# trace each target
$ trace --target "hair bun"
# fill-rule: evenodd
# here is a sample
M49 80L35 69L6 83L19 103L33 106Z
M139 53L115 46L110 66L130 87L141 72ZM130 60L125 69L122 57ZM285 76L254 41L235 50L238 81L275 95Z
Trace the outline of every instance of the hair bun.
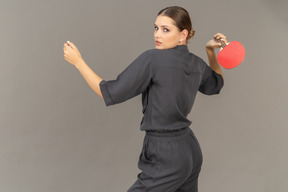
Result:
M195 34L195 30L193 29L191 29L191 30L187 37L187 40L192 38Z

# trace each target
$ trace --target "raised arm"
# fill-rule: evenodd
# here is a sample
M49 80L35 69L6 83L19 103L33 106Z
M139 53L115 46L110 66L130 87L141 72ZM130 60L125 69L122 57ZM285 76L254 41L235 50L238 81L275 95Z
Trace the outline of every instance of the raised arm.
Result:
M73 43L69 42L65 43L63 48L64 52L64 56L65 60L76 67L79 71L92 90L103 99L103 97L100 88L100 83L103 79L96 74L85 62L82 57L78 49Z
M217 60L215 52L215 48L219 48L221 47L221 43L216 40L221 40L227 43L226 36L220 33L218 33L214 35L214 38L207 42L206 47L206 51L208 58L210 67L217 73L221 75L223 79L225 79L224 78L221 67L220 66Z

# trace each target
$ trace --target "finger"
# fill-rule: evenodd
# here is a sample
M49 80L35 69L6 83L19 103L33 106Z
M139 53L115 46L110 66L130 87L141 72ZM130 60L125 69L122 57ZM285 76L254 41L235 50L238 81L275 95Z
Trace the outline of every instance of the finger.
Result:
M64 43L64 48L66 51L69 47L70 46L66 43Z
M226 36L222 36L220 40L226 43L228 42L226 38Z
M64 43L63 50L66 51L67 49L67 47Z
M76 51L79 56L81 56L81 54L77 47L74 43L70 42L69 41L70 46Z
M215 37L216 40L220 40L226 43L228 43L228 42L225 35L221 34L222 33L217 33L215 36Z
M216 33L216 36L223 36L223 34L221 33Z
M68 48L65 48L65 50L64 50L64 54L67 54L70 53L70 50L68 50ZM70 48L70 49L72 49Z
M70 43L72 42L67 41L65 44L66 48L69 49L73 49L73 48Z
M77 49L75 45L73 43L69 41L67 41L67 44L74 49Z
M228 43L227 39L219 39L222 41L226 43Z
M214 35L214 39L220 39L221 37L222 36L218 33Z
M65 52L64 50L64 56L67 57L71 56L71 52L66 50Z
M217 35L217 36L214 37L215 40L218 41L222 38L221 37Z
M219 39L226 39L226 36L221 33L218 33L214 35L214 38Z
M69 53L67 52L71 53L73 53L71 52L75 50L70 46L67 46L65 49L66 52Z
M226 39L226 36L224 34L218 33L220 34L216 35L222 39Z
M214 38L215 38L219 37L220 33L216 33L214 36Z
M226 36L222 35L220 35L218 36L222 39L226 39Z

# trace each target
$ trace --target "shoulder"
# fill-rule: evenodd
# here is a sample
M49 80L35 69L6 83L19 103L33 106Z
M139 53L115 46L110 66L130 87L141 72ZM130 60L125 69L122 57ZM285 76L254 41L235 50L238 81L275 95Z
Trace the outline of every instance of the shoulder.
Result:
M194 61L199 62L197 63L205 64L206 62L199 56L195 54L190 52L190 54Z
M149 49L143 52L145 54L155 55L168 53L170 51L166 49L157 49L153 48L155 49Z
M176 51L172 49L157 49L153 48L155 49L149 49L145 51L140 55L142 55L148 58L152 58L156 59L157 58L161 58L163 59L168 57L169 58L173 57L174 56L179 57L179 56L184 58L191 61L192 59L193 63L198 63L202 65L207 65L205 61L200 57L194 54L195 53L188 52L188 56L186 53L185 55L181 54L179 55L179 52Z
M170 55L168 54L167 53L168 50L153 49L149 49L147 50L146 50L139 55L138 58L140 58L150 60L154 60L158 58L162 58L167 56L164 55Z
M171 59L176 56L175 51L170 49L157 49L153 48L155 49L150 49L146 50L143 54L149 55L149 59L150 58L154 61L164 60Z
M151 57L153 55L157 54L158 51L159 53L158 49L149 49L144 51L140 54L140 58L141 56L144 57Z

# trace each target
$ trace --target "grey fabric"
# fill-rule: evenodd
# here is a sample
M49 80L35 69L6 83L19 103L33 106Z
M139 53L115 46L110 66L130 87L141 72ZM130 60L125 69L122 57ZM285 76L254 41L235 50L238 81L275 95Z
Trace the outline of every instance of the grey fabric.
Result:
M115 80L104 80L100 82L100 87L106 106L108 106L123 102L142 93L142 107L143 117L140 126L140 130L178 130L190 126L192 122L187 117L191 110L198 90L204 94L210 95L219 93L224 83L221 75L216 73L200 58L189 51L187 45L181 45L173 48L164 50L156 49L147 50L137 58L122 72L118 76Z
M139 158L138 168L142 171L138 176L137 180L130 188L128 192L198 192L198 177L201 169L202 161L202 154L200 146L196 138L189 127L184 130L164 133L154 132L146 132L145 139L144 139L142 152Z

